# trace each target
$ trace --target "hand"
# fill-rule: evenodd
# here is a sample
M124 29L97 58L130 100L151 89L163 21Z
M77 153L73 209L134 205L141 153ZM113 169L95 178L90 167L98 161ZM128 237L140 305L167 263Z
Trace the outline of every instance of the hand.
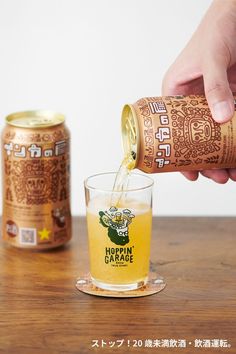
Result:
M213 117L218 123L222 123L226 122L232 118L234 113L234 101L232 91L236 91L236 0L214 0L199 26L189 42L166 73L163 81L162 92L163 95L174 95L205 94ZM199 172L204 176L210 178L218 183L226 183L229 178L236 181L236 168L234 169L221 169L183 172L184 176L193 181L198 178Z

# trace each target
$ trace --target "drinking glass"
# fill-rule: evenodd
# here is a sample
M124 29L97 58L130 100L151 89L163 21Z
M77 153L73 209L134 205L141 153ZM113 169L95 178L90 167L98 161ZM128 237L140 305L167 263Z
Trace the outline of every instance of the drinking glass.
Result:
M151 234L152 222L152 198L153 180L149 177L145 175L135 173L131 173L125 186L125 189L117 191L113 189L116 173L103 173L88 177L85 181L85 187L86 207L88 238L89 242L90 272L93 284L98 287L103 289L117 291L125 291L137 289L143 286L147 283L149 270Z

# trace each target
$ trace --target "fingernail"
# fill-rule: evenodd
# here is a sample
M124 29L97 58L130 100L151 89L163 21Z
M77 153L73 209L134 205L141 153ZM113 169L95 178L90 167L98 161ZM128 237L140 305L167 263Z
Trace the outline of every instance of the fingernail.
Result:
M232 115L232 112L230 104L226 101L220 101L222 102L218 102L213 105L213 117L216 121L220 122L224 122L228 120Z

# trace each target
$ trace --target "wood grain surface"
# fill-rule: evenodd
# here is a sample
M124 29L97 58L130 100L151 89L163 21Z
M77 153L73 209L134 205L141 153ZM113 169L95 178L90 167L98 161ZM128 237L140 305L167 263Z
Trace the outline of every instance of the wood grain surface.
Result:
M84 218L74 218L73 240L66 246L53 251L35 252L13 248L0 243L0 353L21 354L49 354L66 353L71 354L100 353L188 353L236 353L236 218L181 218L154 218L152 245L151 267L166 278L167 286L161 293L143 298L123 299L102 298L84 294L75 289L75 280L81 272L88 270L88 260L86 230ZM152 342L157 339L183 339L187 341L187 348L168 348L148 347L148 338ZM226 339L232 347L224 348L194 348L195 339ZM91 346L98 340L98 348ZM141 347L134 346L138 340ZM102 348L102 340L107 343ZM124 340L122 346L120 340Z

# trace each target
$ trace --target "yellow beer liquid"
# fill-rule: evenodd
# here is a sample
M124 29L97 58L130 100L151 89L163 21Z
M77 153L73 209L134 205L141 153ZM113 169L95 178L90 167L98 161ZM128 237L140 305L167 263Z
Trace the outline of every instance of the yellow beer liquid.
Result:
M121 192L127 190L130 174L131 172L134 167L134 160L132 156L131 152L127 153L124 157L117 173L116 176L113 187L113 191L116 192ZM125 194L120 194L113 193L111 196L111 202L110 200L111 205L115 205L121 202L122 201L120 200L125 198Z
M116 205L115 212L110 212L110 196L106 199L96 198L90 201L87 210L87 221L89 241L90 261L90 269L92 278L101 283L121 285L137 283L141 282L145 283L147 279L149 268L150 249L152 216L152 212L150 206L134 200L123 199ZM119 236L115 233L119 231L124 234L128 233L129 242L124 245L118 245L113 242L108 235L108 232L116 235L115 240L119 240ZM108 226L101 223L101 219L99 215L99 211L108 213L103 217ZM128 220L132 219L129 225L126 218L127 210L131 212L128 216ZM121 228L116 228L121 224Z

